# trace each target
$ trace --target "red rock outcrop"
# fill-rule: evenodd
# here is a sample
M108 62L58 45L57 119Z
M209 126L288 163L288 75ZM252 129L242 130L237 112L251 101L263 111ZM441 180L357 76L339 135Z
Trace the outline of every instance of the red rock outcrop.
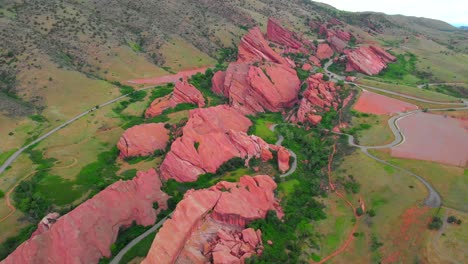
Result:
M333 51L327 43L320 43L318 46L316 54L316 57L321 60L326 59L327 59L333 56L334 52Z
M396 58L379 47L373 46L362 46L353 50L345 50L344 52L347 56L347 60L346 71L359 71L368 75L372 75L377 74L381 71L387 67L387 63L391 62L396 60Z
M318 67L322 67L321 66L320 60L316 57L312 55L309 57L309 61L313 64Z
M278 151L278 164L279 170L283 173L284 173L289 170L290 166L289 165L290 158L290 154L288 150L286 148L282 147L280 147Z
M298 50L302 48L303 44L298 40L296 38L294 34L294 33L287 29L282 27L280 23L276 20L272 18L269 18L267 26L267 38L272 41L290 48Z
M324 111L328 111L332 108L336 110L339 105L340 101L338 94L339 87L334 82L322 80L324 74L318 73L311 76L307 79L307 89L303 93L303 97L300 102L299 108L295 114L291 115L288 119L292 122L310 123L314 125L318 124L323 118L318 114Z
M149 108L146 110L145 117L149 118L160 115L164 110L176 107L179 104L184 103L195 104L199 107L205 107L205 100L201 92L188 82L185 78L184 80L180 80L175 83L175 87L173 93L164 97L155 99L151 104Z
M354 76L346 76L345 81L352 82L356 81L356 77Z
M283 214L274 195L275 183L268 175L260 175L255 177L243 176L238 183L226 182L221 182L210 188L201 190L190 190L184 195L184 199L178 204L171 218L166 221L156 236L147 257L142 263L146 264L153 263L173 263L179 261L186 263L206 263L211 255L216 263L226 263L223 261L233 261L228 263L240 263L244 259L252 254L261 253L261 233L250 229L242 230L248 223L256 219L264 218L269 210L275 210L281 219Z
M183 129L183 136L176 139L160 167L161 174L164 179L174 179L181 182L195 181L200 174L208 173L215 173L220 166L231 159L237 157L245 159L247 167L251 158L259 158L264 161L274 158L270 150L275 150L274 146L270 145L257 136L250 136L245 133L251 125L251 121L236 110L225 105L208 108L198 109L190 111L190 116L186 125Z
M221 95L228 96L224 94L224 82L226 74L224 71L218 71L213 75L212 82L212 91L219 95Z
M229 99L229 103L233 108L237 109L244 114L253 114L267 111L278 112L293 106L297 101L297 97L300 87L300 81L294 69L281 64L271 63L265 63L257 66L246 63L231 63L228 68L225 75L223 88L219 88L221 73L213 84L213 90L218 93L223 95Z
M120 228L130 226L134 220L137 224L147 226L155 223L157 214L159 210L166 209L168 196L160 190L161 183L156 171L152 169L146 172L139 172L133 180L116 182L105 189L67 214L59 218L51 227L20 245L14 252L1 262L2 264L61 263L97 263L101 257L111 257L110 247L115 241ZM158 210L153 209L153 202L158 202L159 208Z
M312 70L312 65L311 65L307 63L305 63L304 65L303 63L302 69L306 71L308 71Z
M330 38L329 36L327 40L330 45L332 49L338 53L342 53L347 46L347 42L343 40L336 36L331 36Z
M31 238L35 236L43 233L49 230L56 222L60 215L59 213L50 213L47 215L40 221L36 230L31 236Z
M120 151L120 158L124 158L142 156L148 156L153 154L157 150L164 150L166 146L169 139L169 130L166 129L164 123L149 123L135 126L131 128L127 129L121 137L117 145Z
M268 61L286 65L294 67L294 62L282 57L277 53L269 46L262 33L258 27L253 27L241 40L238 50L238 62L251 62L258 61L256 62Z

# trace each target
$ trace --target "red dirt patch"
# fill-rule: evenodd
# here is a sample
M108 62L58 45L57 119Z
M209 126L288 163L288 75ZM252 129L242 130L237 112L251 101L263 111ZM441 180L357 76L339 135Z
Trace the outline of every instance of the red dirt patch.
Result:
M136 84L144 84L159 85L172 82L173 83L174 83L180 79L183 78L189 77L198 73L203 73L209 68L205 67L204 68L200 68L191 70L181 71L175 74L158 77L150 78L136 79L128 81L129 83Z
M416 254L423 243L421 242L424 238L424 231L427 230L427 225L430 220L429 211L429 207L422 207L422 208L414 206L407 209L400 217L399 229L395 233L393 241L390 241L390 247L392 251L384 256L382 263L386 264L389 263L407 263L412 262L412 259ZM386 251L387 246L383 246L382 251Z
M358 100L354 106L354 109L360 112L381 115L387 114L391 114L413 110L419 108L415 105L385 96L364 90L361 94Z
M468 159L468 121L426 113L418 113L407 116L397 122L405 138L404 142L400 145L391 149L391 155L395 157L423 160L438 162L462 167L466 166Z

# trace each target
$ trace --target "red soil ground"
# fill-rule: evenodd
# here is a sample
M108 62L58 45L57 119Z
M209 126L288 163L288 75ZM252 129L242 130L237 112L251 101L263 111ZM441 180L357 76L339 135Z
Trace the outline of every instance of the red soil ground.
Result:
M358 100L354 106L354 109L360 112L380 115L387 114L391 114L408 111L417 109L417 106L415 105L398 100L378 94L367 91L363 91L360 96Z
M420 249L421 245L423 245L424 233L427 229L427 226L430 220L429 209L428 207L419 207L416 206L409 208L400 216L400 220L398 232L395 233L393 241L386 242L382 249L384 257L382 263L386 264L393 263L408 263L412 261L416 254ZM393 250L389 253L385 254L385 250L389 247Z
M198 73L204 73L207 69L207 67L203 67L205 68L200 68L191 70L181 71L176 74L150 78L137 79L128 81L129 83L136 84L144 84L159 85L172 82L174 83L175 82L181 78L189 77Z
M391 149L391 155L396 157L431 161L463 167L467 165L468 157L468 121L444 116L425 113L417 113L408 116L397 122L405 138L404 142L400 145Z

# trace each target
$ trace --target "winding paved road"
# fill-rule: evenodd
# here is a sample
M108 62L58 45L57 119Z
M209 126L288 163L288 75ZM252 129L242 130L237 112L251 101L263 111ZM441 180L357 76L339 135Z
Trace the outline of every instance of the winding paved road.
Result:
M128 96L132 93L127 93L129 94L122 95L118 97L103 103L97 106L85 111L51 130L30 143L24 146L11 155L0 167L0 174L4 172L6 168L12 164L25 150L47 138L61 129L92 112L97 110L101 108L114 103ZM149 86L136 91L139 91L151 89L158 86Z
M405 138L398 125L398 121L408 116L423 111L419 109L411 111L397 114L396 116L391 117L388 121L389 126L394 136L394 140L388 144L380 146L366 146L360 145L355 142L354 136L348 134L336 132L331 132L341 135L346 135L348 138L348 145L359 148L367 156L379 162L392 167L396 169L407 173L418 179L425 186L428 191L428 195L425 200L425 206L436 208L442 206L442 200L439 194L431 184L422 177L406 169L394 165L369 153L368 149L383 149L395 147L403 143ZM460 110L464 110L468 109L468 100L463 100L459 103L443 102L433 101L415 97L375 87L345 81L344 83L353 84L362 89L367 88L413 100L428 103L442 105L464 106L465 107L452 108L428 109L428 111L438 110L436 111ZM324 69L331 79L338 80L344 80L345 77L332 73L327 68L334 62L331 60L324 65Z
M281 178L284 178L292 174L296 171L297 167L297 155L292 150L288 149L287 149L290 154L294 159L292 164L291 167L288 172L285 173L280 175ZM276 143L274 144L277 146L282 146L282 142L284 141L284 136L279 134L278 135L278 139ZM270 127L270 129L273 133L274 132L277 125L278 124L275 124Z
M119 264L122 258L128 251L142 240L152 233L156 231L172 214L172 211L170 214L161 220L148 230L133 240L128 244L111 260L110 264Z

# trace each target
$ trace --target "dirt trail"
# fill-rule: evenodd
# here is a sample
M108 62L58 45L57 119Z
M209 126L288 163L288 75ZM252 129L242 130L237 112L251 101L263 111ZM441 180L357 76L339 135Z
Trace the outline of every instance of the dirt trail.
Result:
M5 195L5 201L6 205L10 210L10 212L5 216L1 218L0 219L0 223L5 221L6 220L12 215L15 213L16 209L11 202L11 195L16 188L21 182L25 180L37 172L35 170L27 175L15 184Z

